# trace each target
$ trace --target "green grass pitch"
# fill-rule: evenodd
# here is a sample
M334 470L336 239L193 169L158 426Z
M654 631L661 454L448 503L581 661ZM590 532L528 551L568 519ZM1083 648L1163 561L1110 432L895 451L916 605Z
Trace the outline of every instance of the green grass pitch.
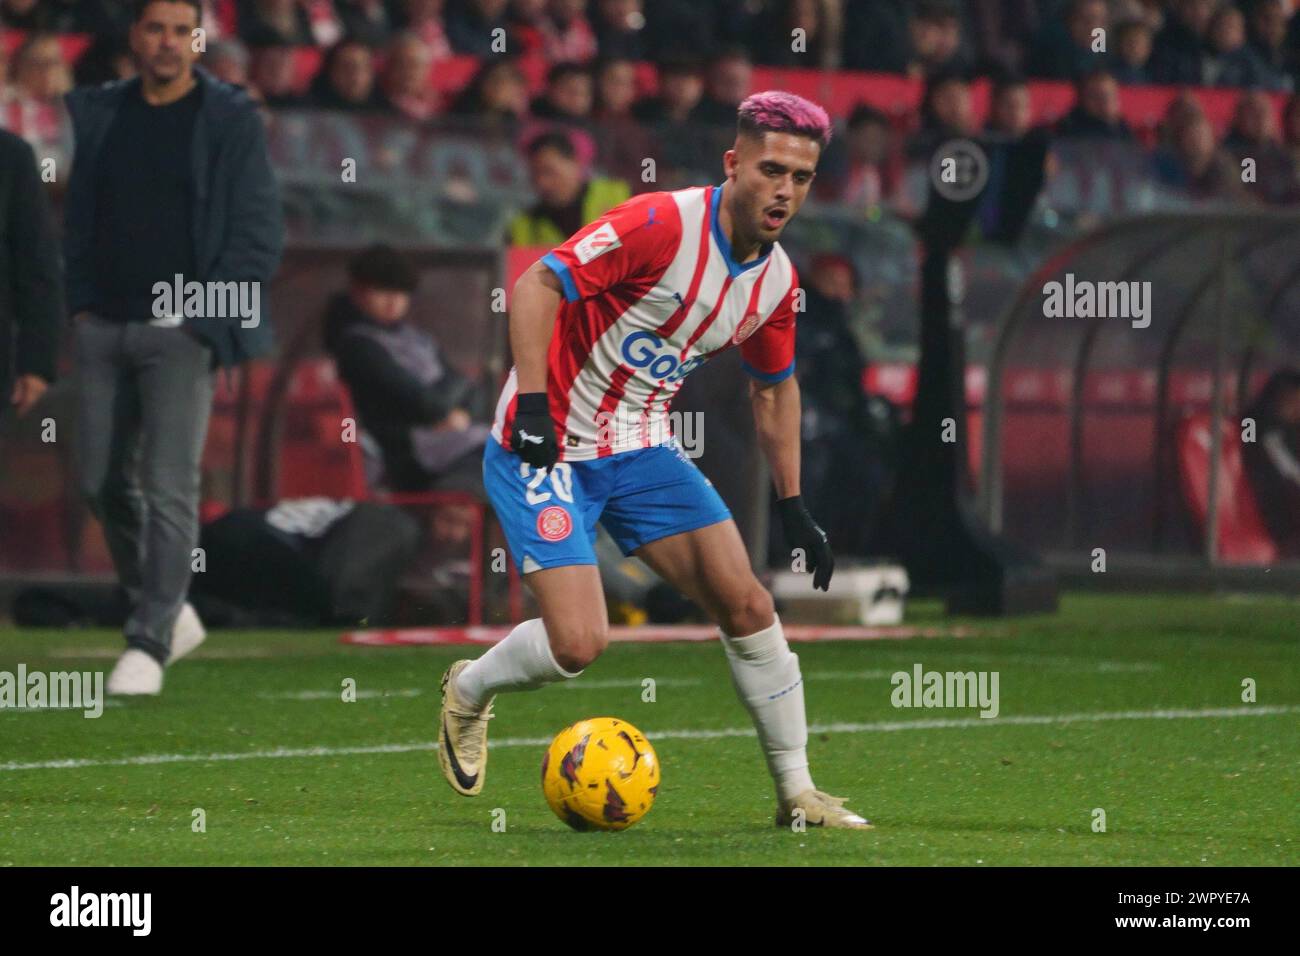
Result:
M0 710L0 865L410 865L1042 865L1296 865L1300 856L1300 602L1279 597L1067 596L1056 617L960 622L975 627L979 636L798 645L811 723L810 754L817 783L877 823L874 832L795 832L774 828L771 788L747 718L733 694L723 654L716 644L618 644L573 684L499 699L486 789L478 799L460 798L443 783L433 750L438 677L448 663L479 648L356 648L339 645L336 633L215 632L197 653L170 672L162 697L116 704L92 721L77 712ZM656 746L664 771L657 804L643 822L623 833L574 834L552 815L542 798L538 777L545 740L576 718L615 715L637 724ZM108 670L121 639L109 632L0 632L0 671ZM998 671L1001 713L982 720L975 709L894 709L889 675L917 664L936 671ZM908 610L913 622L941 623L936 607L919 604ZM1256 703L1241 701L1246 678L1256 682ZM340 700L347 678L356 681L357 701ZM655 679L655 702L642 701L644 678ZM195 810L203 810L205 832L194 832ZM1105 813L1105 832L1094 832L1097 809Z

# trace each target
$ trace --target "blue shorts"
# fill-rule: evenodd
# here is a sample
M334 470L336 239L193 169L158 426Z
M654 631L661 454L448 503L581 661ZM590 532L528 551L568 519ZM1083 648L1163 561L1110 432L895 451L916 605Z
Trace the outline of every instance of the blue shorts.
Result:
M714 488L675 441L588 461L560 462L547 474L529 465L491 439L485 447L483 475L487 494L502 526L516 567L524 574L544 568L597 563L594 547L597 520L606 528L625 555L647 543L730 519L732 515Z

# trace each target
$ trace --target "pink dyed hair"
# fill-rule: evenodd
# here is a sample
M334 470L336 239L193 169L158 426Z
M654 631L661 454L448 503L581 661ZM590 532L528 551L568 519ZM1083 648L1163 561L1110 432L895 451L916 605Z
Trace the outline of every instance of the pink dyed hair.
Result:
M741 103L738 110L738 129L742 132L758 134L769 131L806 136L815 140L824 149L830 141L832 130L831 122L825 110L814 102L786 91L772 90L753 94Z

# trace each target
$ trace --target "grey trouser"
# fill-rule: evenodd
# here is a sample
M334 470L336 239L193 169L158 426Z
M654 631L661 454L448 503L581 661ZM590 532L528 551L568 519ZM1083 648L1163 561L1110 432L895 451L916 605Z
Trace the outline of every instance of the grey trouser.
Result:
M172 628L187 594L198 531L201 462L215 383L210 349L184 329L139 322L112 322L92 315L76 322L79 479L82 494L102 524L118 577L130 598L131 611L124 630L128 645L143 650L164 664L169 654Z

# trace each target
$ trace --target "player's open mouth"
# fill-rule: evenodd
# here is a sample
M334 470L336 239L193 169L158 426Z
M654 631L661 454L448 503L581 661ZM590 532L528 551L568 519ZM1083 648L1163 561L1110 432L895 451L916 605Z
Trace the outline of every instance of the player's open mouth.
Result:
M789 211L784 207L774 207L764 211L763 222L764 226L769 229L776 229L781 227L787 217Z

